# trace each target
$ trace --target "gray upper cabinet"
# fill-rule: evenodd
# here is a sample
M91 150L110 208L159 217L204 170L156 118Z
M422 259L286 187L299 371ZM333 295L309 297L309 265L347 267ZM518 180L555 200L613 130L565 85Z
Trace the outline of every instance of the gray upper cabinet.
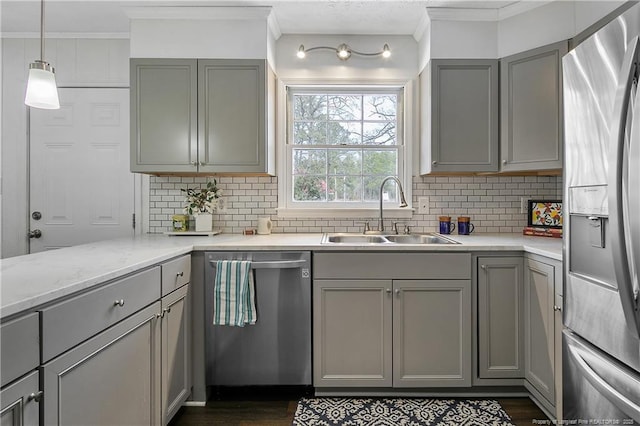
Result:
M421 174L445 172L497 172L499 168L499 118L498 95L499 85L498 60L462 59L433 59L420 77L422 118L421 123Z
M131 59L131 170L135 172L158 173L224 173L273 174L274 170L275 76L265 60L233 59Z
M562 169L563 116L562 111L562 79L561 58L568 50L567 40L507 57L501 59L501 171L509 172L516 171L545 170Z
M197 127L197 60L181 59L131 59L131 76L130 80L131 112L131 172L196 172L198 164Z

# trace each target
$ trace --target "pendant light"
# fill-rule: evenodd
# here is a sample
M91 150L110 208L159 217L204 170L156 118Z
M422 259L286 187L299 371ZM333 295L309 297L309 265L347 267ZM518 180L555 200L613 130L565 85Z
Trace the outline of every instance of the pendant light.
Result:
M57 88L55 79L54 68L44 60L44 0L41 0L40 55L40 59L35 61L29 65L29 72L25 100L25 104L31 107L46 109L59 109L60 107Z

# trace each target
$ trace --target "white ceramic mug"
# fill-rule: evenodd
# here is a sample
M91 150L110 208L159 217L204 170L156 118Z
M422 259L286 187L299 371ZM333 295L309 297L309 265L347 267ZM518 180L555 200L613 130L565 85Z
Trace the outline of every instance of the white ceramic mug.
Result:
M263 235L270 234L271 232L272 226L272 222L270 218L268 217L261 217L259 218L258 219L258 224L257 233Z

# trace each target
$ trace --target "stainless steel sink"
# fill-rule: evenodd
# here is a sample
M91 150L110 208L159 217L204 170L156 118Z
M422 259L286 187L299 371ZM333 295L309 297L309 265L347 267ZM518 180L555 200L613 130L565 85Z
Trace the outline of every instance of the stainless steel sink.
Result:
M457 244L457 242L438 236L433 235L408 234L410 235L389 235L385 237L388 240L393 243L402 244Z
M321 244L385 244L418 244L422 245L435 244L459 244L459 243L441 236L432 234L387 235L375 235L355 234L342 233L338 234L324 234Z
M383 244L389 242L384 236L378 235L349 234L325 234L322 243L359 243L357 244L366 243Z

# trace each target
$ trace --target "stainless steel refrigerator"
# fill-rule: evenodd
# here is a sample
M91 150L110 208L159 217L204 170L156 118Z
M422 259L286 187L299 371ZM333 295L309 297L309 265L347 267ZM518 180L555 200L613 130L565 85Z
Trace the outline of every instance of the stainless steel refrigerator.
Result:
M640 5L634 5L563 57L565 141L565 162L564 191L565 215L564 268L563 390L563 420L577 420L574 424L640 424L640 315L638 307L638 269L640 265L640 91L637 86L640 69Z

